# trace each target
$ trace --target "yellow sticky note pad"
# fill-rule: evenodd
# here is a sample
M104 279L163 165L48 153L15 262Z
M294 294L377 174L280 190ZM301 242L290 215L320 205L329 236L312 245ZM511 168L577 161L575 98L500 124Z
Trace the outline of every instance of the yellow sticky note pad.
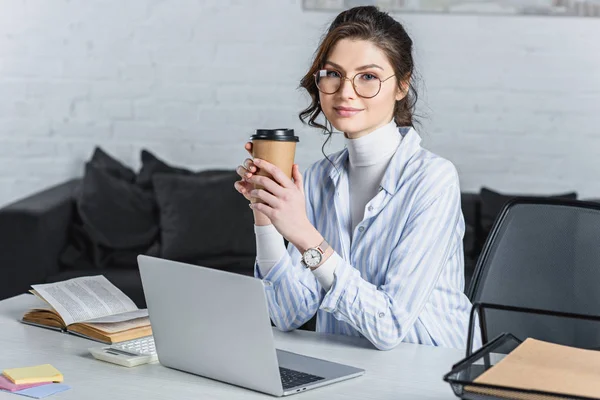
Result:
M18 385L23 384L46 382L63 382L63 376L56 368L49 364L44 364L36 366L19 368L7 369L3 371L3 375L12 382Z

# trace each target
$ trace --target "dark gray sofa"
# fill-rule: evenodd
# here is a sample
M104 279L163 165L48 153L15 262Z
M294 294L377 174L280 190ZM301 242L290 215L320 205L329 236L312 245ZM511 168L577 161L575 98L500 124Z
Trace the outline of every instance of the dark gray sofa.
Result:
M0 266L2 277L0 281L0 299L27 292L32 284L59 281L80 276L102 274L123 291L140 307L145 307L145 303L139 273L136 269L111 268L99 269L89 269L65 268L59 264L59 256L69 241L69 226L75 210L74 193L81 179L74 179L51 188L47 189L0 209L0 238L2 245L0 249ZM465 238L465 274L468 281L472 275L477 255L473 247L479 204L479 195L465 192L462 198L462 205L467 227ZM252 276L254 259L252 255L245 256L221 255L217 257L198 258L194 263ZM253 241L253 236L243 239Z
M136 269L111 268L99 269L65 269L60 265L59 256L69 241L69 227L75 211L75 192L81 179L73 179L18 201L0 209L0 239L3 244L0 250L0 267L3 277L0 281L0 299L27 292L32 284L59 281L80 276L101 274L122 290L140 307L145 307L145 303L139 273ZM199 258L193 262L198 265L204 265L232 272L253 275L254 256L226 255L216 257ZM246 239L253 242L254 238L250 237Z

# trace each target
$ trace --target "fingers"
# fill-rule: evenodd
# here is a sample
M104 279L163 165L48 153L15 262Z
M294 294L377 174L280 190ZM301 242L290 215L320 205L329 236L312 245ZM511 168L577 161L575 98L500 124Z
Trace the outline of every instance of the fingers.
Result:
M248 173L246 169L241 165L236 168L236 173L242 178L246 178L246 174Z
M245 144L245 148L250 155L252 156L254 154L252 153L253 147L252 142L248 142Z
M234 188L247 199L250 200L250 193L253 189L253 185L247 182L243 181L236 181L234 184Z
M284 188L270 178L265 176L254 175L247 179L247 181L253 184L261 186L266 190L275 196L280 197L284 194L285 190Z
M295 184L298 189L303 192L303 178L300 172L299 168L300 167L296 164L293 165L292 176Z
M253 159L247 158L243 163L243 164L237 167L236 171L241 178L249 178L254 173L258 170L257 169L252 160Z
M265 216L271 220L274 216L274 211L276 211L267 204L263 203L253 203L248 206L252 209L252 210L257 211L265 215Z
M294 183L289 179L287 175L282 172L280 168L264 160L256 159L256 157L253 161L254 164L262 170L270 174L277 183L286 188L290 188L294 187Z
M279 200L273 195L265 190L261 189L255 189L250 191L250 197L261 200L268 205L273 208L277 207Z

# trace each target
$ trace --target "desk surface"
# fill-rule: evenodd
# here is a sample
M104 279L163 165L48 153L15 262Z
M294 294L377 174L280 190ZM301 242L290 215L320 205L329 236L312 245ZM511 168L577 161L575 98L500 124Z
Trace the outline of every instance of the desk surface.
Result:
M164 367L157 363L128 368L95 360L86 349L102 344L74 336L23 324L18 321L25 311L38 302L30 295L21 295L0 302L0 371L6 368L50 363L59 369L72 389L51 397L58 399L92 399L113 400L139 398L148 399L253 399L273 397ZM274 334L277 347L285 350L364 368L367 373L363 376L291 396L297 400L318 398L337 399L359 398L364 399L455 399L450 386L441 379L452 365L464 357L464 351L409 344L402 344L390 351L377 351L364 339L304 331L282 332L275 329ZM0 392L0 400L18 398L12 394Z

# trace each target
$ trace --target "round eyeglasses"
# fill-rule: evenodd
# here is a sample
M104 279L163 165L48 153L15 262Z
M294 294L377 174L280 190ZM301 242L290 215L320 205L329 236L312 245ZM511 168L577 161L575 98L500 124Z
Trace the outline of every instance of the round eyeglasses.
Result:
M382 80L371 73L358 73L351 79L341 75L338 71L334 70L323 69L317 71L314 75L316 85L319 91L326 94L334 94L340 89L343 80L350 80L357 95L363 98L373 98L380 92L382 83L395 76L395 74L388 77Z

